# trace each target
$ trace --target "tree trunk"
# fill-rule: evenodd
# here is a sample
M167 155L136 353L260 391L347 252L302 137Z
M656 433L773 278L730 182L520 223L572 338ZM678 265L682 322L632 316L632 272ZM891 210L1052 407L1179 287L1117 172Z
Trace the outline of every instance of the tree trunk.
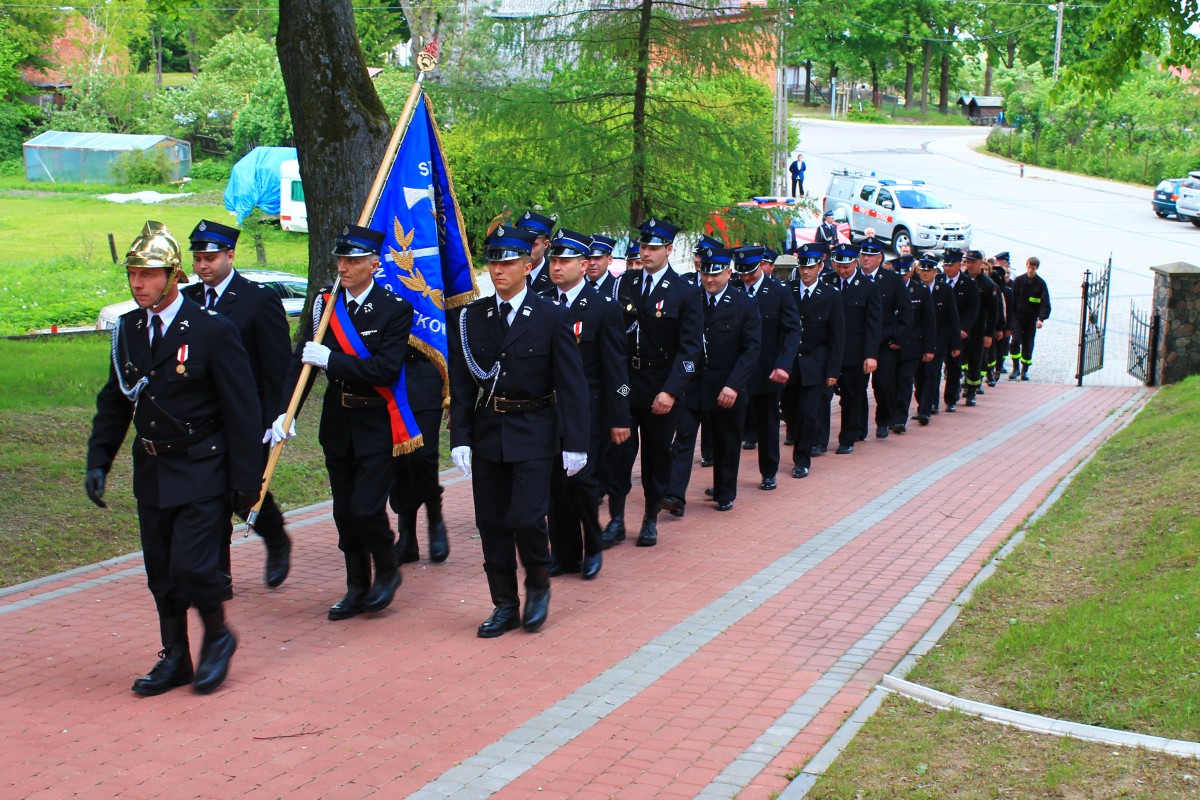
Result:
M187 26L188 54L187 52L189 71L196 77L199 73L199 68L197 54L198 45L196 27L190 23Z
M920 104L922 117L927 115L929 98L930 94L929 87L929 83L932 61L932 42L927 39L923 42L924 52L924 61L921 85L921 99Z
M335 259L331 256L337 232L347 223L357 223L390 136L390 121L368 75L356 30L351 0L280 0L277 47L304 184L309 224L309 274L310 300L319 287L331 284L335 271Z
M1010 69L1014 68L1017 46L1016 38L1010 34L1007 39L1007 54L1006 67Z
M914 89L914 80L915 66L910 62L906 63L904 93L906 109L911 107Z
M163 46L161 25L156 21L153 25L152 38L155 61L154 82L156 87L162 88L162 73L163 57L162 52Z
M630 213L630 224L635 228L641 224L648 210L646 206L646 173L647 151L646 110L650 53L650 29L652 18L653 0L642 0L638 31L637 50L637 63L635 69L635 85L633 101L632 134L632 163Z
M882 104L882 95L879 86L879 75L878 62L871 58L868 63L871 71L872 89L872 104L874 108L878 110Z
M812 62L810 58L804 61L805 77L805 91L804 104L807 108L812 105L811 97L812 81Z
M943 52L940 63L939 106L939 112L944 115L948 114L949 102L949 82L950 58L948 52Z

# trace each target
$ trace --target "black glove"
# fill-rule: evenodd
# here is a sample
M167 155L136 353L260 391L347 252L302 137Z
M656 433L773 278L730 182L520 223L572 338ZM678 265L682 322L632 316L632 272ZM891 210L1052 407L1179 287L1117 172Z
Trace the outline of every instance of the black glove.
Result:
M88 469L85 479L85 488L88 498L99 508L107 508L107 505L102 498L105 490L106 473L104 469L99 467Z
M260 493L240 490L234 490L230 492L230 503L234 511L241 517L246 517L250 511L258 501Z

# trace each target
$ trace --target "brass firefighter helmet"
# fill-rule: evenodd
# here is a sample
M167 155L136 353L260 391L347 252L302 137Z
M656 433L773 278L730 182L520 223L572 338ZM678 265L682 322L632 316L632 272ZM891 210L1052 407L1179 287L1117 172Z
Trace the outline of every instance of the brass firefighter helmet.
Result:
M131 244L122 265L126 267L161 268L177 271L180 284L188 283L188 279L181 266L181 250L177 241L164 224L156 221L147 221L141 233Z

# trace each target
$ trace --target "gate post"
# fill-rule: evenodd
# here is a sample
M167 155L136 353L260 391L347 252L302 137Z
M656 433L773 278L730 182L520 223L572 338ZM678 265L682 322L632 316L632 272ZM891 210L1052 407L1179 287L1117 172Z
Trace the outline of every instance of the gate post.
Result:
M1200 373L1200 267L1184 262L1149 267L1154 273L1153 313L1160 319L1156 340L1151 343L1157 349L1156 362L1153 367L1160 385L1175 383L1192 374Z

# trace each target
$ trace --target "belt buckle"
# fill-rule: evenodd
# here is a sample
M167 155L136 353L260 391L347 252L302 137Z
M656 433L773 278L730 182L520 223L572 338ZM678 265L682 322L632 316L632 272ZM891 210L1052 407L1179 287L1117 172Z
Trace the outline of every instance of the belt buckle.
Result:
M635 369L641 370L641 358L636 356L631 358L631 366Z
M492 400L492 404L493 408L496 413L507 413L505 409L501 408L499 404L503 398L493 396Z
M143 448L146 453L152 456L157 456L158 454L156 450L155 443L151 440L142 438L141 443L142 441Z

